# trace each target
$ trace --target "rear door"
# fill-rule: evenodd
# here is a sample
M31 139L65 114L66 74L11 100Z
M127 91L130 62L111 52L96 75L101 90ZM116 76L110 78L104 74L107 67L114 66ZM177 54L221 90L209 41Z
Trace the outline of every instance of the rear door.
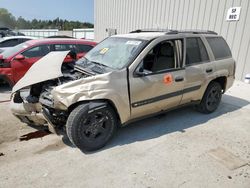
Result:
M172 39L168 40L162 41L154 46L145 56L142 61L138 66L133 74L131 72L130 75L129 82L130 86L131 106L131 118L135 118L147 115L165 110L172 107L176 106L180 103L182 96L182 91L184 86L184 82L185 70L181 68L182 60L182 49L183 39Z
M211 57L209 57L210 52L209 54L207 51L207 44L205 40L203 38L199 37L188 37L185 41L186 50L185 61L185 83L184 87L183 96L181 103L182 104L201 99L207 86L208 82L212 79L215 68L214 64L210 61Z

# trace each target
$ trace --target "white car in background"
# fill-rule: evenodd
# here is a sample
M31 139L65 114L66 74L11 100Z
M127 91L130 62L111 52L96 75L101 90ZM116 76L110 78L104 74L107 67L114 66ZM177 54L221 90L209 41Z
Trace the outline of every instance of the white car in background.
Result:
M36 37L22 36L9 36L11 37L6 37L0 38L0 53L1 53L7 49L22 43L29 40L37 39Z

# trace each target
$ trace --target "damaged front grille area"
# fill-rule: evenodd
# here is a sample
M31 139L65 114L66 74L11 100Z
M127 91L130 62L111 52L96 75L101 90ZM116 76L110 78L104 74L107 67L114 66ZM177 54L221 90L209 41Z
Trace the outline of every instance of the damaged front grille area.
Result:
M52 87L48 87L50 88L45 89L45 91L41 93L40 97L39 98L39 102L43 105L50 107L53 107L54 102L53 99L51 92L53 88Z

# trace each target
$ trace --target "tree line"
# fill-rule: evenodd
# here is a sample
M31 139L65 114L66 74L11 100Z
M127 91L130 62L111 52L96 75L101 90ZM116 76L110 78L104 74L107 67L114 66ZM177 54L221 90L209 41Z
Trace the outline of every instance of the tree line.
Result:
M66 30L70 30L78 28L92 28L95 26L91 23L87 22L73 21L69 21L64 19L57 18L53 20L39 20L35 19L31 20L27 20L22 17L21 16L17 18L10 13L7 9L1 8L0 9L0 27L8 27L11 29L53 29Z

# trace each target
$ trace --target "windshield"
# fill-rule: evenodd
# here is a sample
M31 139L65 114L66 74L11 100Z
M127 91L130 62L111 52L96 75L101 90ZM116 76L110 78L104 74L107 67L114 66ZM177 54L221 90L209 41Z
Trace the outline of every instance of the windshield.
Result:
M112 37L110 37L105 40L99 44L86 54L85 57L88 61L99 64L109 67L113 69L120 69L126 66L139 52L145 44L147 42L144 40L135 39Z
M28 44L26 43L22 43L18 45L10 48L8 48L1 53L2 56L3 54L3 58L7 58L17 53L28 46Z

